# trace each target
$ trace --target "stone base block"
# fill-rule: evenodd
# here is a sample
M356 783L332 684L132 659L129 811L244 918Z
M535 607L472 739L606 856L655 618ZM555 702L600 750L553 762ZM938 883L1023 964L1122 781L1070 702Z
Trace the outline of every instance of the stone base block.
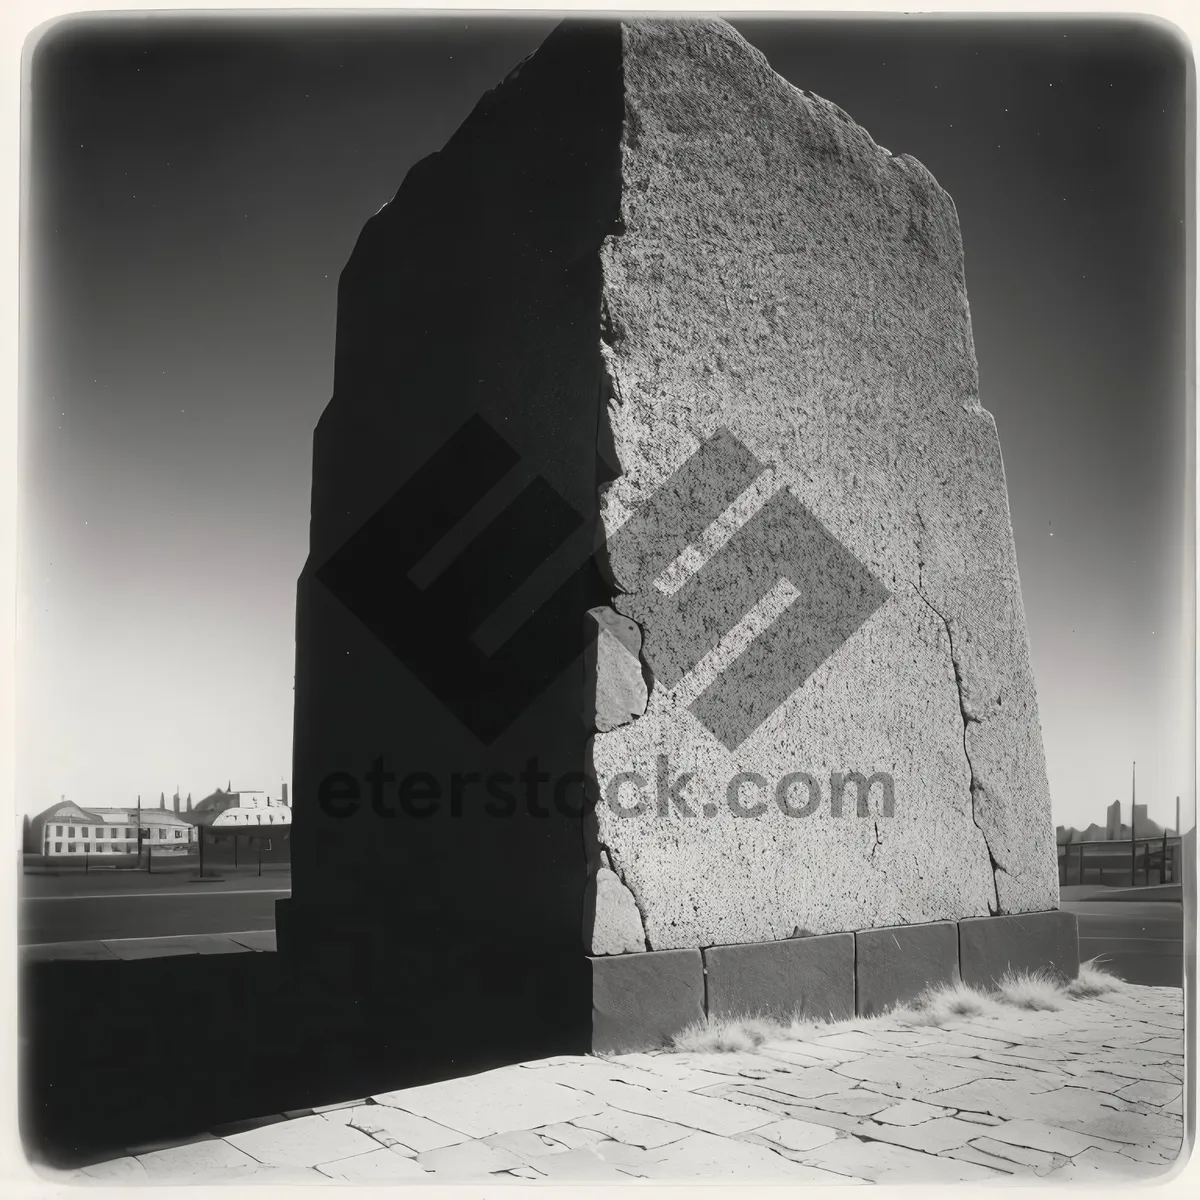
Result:
M878 1015L896 1006L913 1000L928 987L954 983L959 978L959 935L956 921L865 930L855 933L856 1012L862 1016Z
M1046 971L1065 981L1076 978L1079 967L1079 951L1077 919L1073 913L1056 910L1025 914L963 919L958 922L960 969L963 980L967 985L986 989L995 987L1006 972Z
M771 942L712 947L704 952L709 1016L717 1019L761 1015L787 1018L797 1013L819 1019L842 1019L854 1015L854 936L851 932Z
M592 978L592 1052L597 1053L631 1052L661 1047L688 1024L705 1018L704 968L700 950L686 949L648 952L591 958Z

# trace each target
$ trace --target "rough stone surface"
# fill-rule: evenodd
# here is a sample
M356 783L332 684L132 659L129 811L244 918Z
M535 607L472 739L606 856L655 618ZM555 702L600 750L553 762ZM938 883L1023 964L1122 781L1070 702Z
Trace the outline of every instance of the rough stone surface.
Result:
M1006 972L1050 972L1063 979L1073 979L1079 971L1079 948L1077 916L1066 911L1049 911L1015 916L960 921L959 926L959 950L962 978L969 986L992 988Z
M852 934L836 934L755 944L711 947L704 951L709 1017L720 1018L764 1015L787 1017L797 1014L816 1019L844 1019L854 1014L854 938Z
M632 817L598 806L599 836L641 908L652 948L778 940L799 929L819 933L1051 908L1059 899L1049 798L999 444L993 418L981 407L955 206L920 163L885 151L835 105L790 86L725 23L633 21L622 26L626 114L622 142L622 231L604 241L605 360L611 387L604 444L617 476L602 498L615 608L640 623L653 686L644 716L595 738L591 754L600 797L619 775L645 780L646 812ZM866 814L831 814L830 773L891 774L895 813L882 814L878 787ZM779 779L805 771L823 793L811 816L787 816L773 800ZM660 807L659 756L667 756L670 778L693 773L683 792L692 815ZM767 801L752 819L730 812L726 785L744 770L767 781L743 788L745 803ZM769 551L782 551L779 571L763 570Z
M609 955L643 951L647 949L645 934L640 914L632 894L611 869L601 866L591 880L585 898L585 942L589 953L593 955Z
M605 733L628 723L644 713L649 696L640 658L642 640L640 628L631 620L605 605L589 610L587 616L590 624L588 649L585 653L585 720L589 728Z
M592 1050L600 1054L658 1048L689 1024L703 1019L705 994L704 967L699 950L680 950L592 958L593 1015L592 1020Z
M928 986L953 983L958 977L958 930L954 921L860 931L856 935L856 1006L859 1015L875 1015L915 998Z

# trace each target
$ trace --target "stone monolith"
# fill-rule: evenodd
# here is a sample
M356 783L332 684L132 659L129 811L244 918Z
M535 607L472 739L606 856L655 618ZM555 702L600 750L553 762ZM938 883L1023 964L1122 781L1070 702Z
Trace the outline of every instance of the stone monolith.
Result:
M716 20L566 23L479 106L443 150L413 167L394 199L369 220L340 281L334 393L314 435L311 545L298 596L293 897L279 909L280 950L295 959L346 956L362 989L422 995L436 1022L459 1003L496 1012L497 1052L652 1045L705 1012L801 1011L828 1016L895 1001L896 980L954 978L964 921L975 959L1070 970L1040 732L997 429L980 402L958 222L952 201L916 160L887 152L835 105L791 86L729 24ZM1022 913L1021 938L987 933ZM890 970L888 955L903 944L907 972ZM864 934L904 926L904 938Z

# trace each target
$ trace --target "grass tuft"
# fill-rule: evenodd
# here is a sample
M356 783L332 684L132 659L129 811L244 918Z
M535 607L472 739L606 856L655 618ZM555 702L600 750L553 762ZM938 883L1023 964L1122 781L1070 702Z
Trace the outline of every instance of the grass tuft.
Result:
M1074 999L1092 998L1122 990L1123 981L1100 965L1096 958L1081 964L1077 978L1066 986L1066 993Z
M766 1021L754 1018L738 1020L703 1020L690 1024L672 1039L672 1049L684 1052L732 1053L752 1051L775 1033Z
M998 1010L998 1005L993 997L967 985L960 980L954 983L928 989L918 997L911 1009L897 1012L896 1017L902 1024L939 1027L956 1020L980 1016L994 1015Z
M1031 1011L1058 1011L1068 997L1061 984L1050 975L1042 972L1028 972L1017 974L1009 972L1000 979L998 991L1000 1000L1007 1005Z

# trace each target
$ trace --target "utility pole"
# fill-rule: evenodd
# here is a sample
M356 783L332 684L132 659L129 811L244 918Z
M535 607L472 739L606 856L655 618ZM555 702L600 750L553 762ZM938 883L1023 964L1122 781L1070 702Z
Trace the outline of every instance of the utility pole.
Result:
M1136 760L1132 766L1131 794L1130 829L1131 835L1131 886L1136 886Z

